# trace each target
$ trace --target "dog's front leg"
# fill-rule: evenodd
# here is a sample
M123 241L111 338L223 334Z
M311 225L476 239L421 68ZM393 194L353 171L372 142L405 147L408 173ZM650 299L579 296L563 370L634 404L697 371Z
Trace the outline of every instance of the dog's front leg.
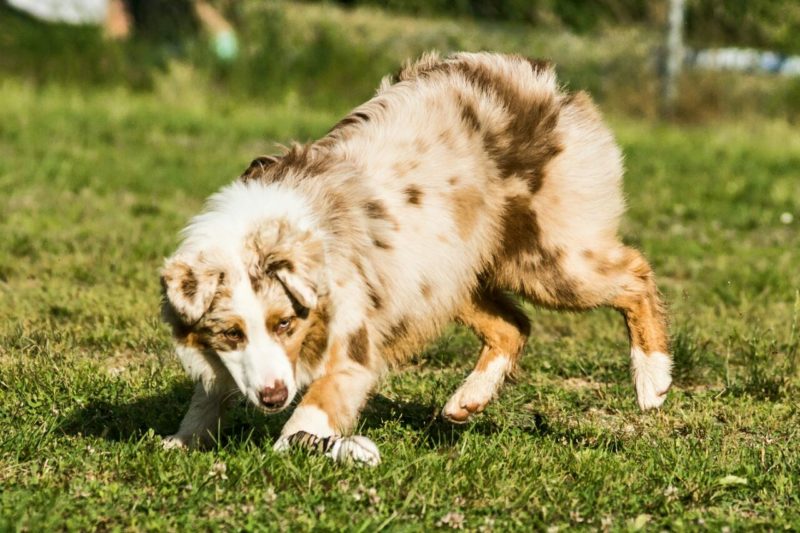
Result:
M281 435L274 448L280 451L288 449L295 442L320 449L315 444L324 439L323 451L336 460L342 461L351 460L375 465L380 459L379 452L373 443L364 437L340 437L350 433L354 427L360 412L377 380L377 374L372 363L372 356L364 327L358 332L349 336L347 343L331 343L326 365L328 372L311 384L299 405L282 430ZM344 354L337 347L348 346ZM307 434L311 438L297 438Z
M216 386L206 387L201 383L197 383L187 412L184 416L177 432L163 440L164 448L198 448L210 444L217 430L227 404L236 396L235 386L227 388Z

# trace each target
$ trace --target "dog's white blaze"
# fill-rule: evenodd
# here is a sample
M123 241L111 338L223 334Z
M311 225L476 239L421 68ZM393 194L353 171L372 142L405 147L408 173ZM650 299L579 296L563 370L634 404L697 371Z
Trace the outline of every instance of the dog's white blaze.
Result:
M638 403L641 409L645 410L660 407L666 399L666 393L670 387L672 362L669 356L660 352L653 352L646 355L637 345L631 348L631 367L637 394Z
M242 350L223 353L220 358L243 394L256 405L260 405L260 393L266 387L272 386L278 381L283 381L288 390L288 396L284 406L290 403L297 391L291 363L283 348L267 334L264 319L264 313L261 305L247 282L242 281L234 286L232 293L232 306L245 322L247 342Z
M281 432L282 437L287 437L300 431L306 432L322 438L334 435L334 430L330 424L328 415L324 411L317 407L312 405L300 405L294 412L289 420L284 426Z
M485 370L472 372L461 386L453 395L447 403L443 411L445 415L456 415L469 405L483 406L491 400L503 384L506 374L510 369L511 360L505 356L496 356L487 366Z
M249 182L245 183L237 181L223 188L209 198L204 212L194 218L182 233L184 240L181 248L187 250L195 249L202 250L206 249L210 243L230 248L235 257L239 252L238 247L244 239L258 223L266 218L273 220L287 220L300 230L312 230L318 227L317 220L309 208L307 200L295 190L287 188L280 184L265 184L257 182Z

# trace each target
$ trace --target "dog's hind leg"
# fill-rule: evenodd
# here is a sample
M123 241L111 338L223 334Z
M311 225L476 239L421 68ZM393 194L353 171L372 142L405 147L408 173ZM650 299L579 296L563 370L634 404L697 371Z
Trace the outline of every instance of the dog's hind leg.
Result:
M639 406L643 410L661 407L672 382L671 377L672 362L668 349L668 336L666 322L666 317L650 265L638 251L628 248L625 250L623 264L629 280L612 300L611 305L621 311L625 318L631 345L631 368Z
M596 245L585 249L562 251L551 255L548 261L540 259L527 268L525 261L517 260L504 265L496 272L501 286L522 294L537 304L550 308L582 310L603 306L612 306L623 314L628 329L631 348L631 368L639 406L643 410L661 407L671 384L671 359L668 353L668 340L665 314L650 265L638 251L620 244L599 241Z
M530 327L527 317L508 296L497 290L480 289L471 300L458 314L458 320L473 329L483 342L482 352L475 368L445 405L441 415L453 423L465 423L472 414L482 412L488 403L497 393L508 375L515 369L518 358L523 349Z
M164 448L194 448L206 446L211 443L219 427L220 422L226 408L233 400L239 396L234 384L228 388L211 387L208 391L202 383L197 383L187 412L184 416L177 432L163 440Z

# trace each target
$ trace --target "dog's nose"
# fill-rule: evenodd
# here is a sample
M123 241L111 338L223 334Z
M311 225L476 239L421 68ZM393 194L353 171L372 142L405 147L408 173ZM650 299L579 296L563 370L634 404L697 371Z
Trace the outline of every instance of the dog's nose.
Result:
M265 407L273 409L282 407L288 396L288 390L285 384L282 380L277 380L272 386L268 386L263 389L260 394L261 401Z

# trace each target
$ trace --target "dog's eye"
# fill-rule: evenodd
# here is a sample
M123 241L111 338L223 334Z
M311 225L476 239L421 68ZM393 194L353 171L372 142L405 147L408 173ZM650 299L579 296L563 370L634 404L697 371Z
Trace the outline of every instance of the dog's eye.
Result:
M241 342L244 338L244 333L238 328L231 328L224 331L224 335L228 340L236 342Z
M286 333L290 328L294 321L293 317L282 318L275 326L274 329L275 333L282 334Z

